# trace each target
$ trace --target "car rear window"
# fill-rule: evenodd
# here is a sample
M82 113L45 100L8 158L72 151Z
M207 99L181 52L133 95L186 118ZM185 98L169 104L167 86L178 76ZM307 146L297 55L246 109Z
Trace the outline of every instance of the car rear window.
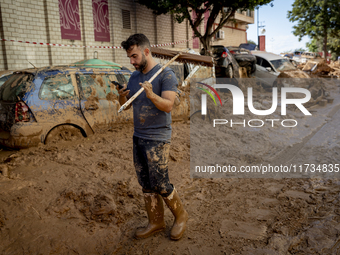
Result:
M229 52L233 54L239 54L240 52L240 48L232 48L228 47Z
M217 47L213 47L213 49L212 50L214 55L218 55L218 56L222 55L223 52L225 52L225 48L223 46L219 46Z
M20 74L13 74L0 88L0 100L9 101L17 101L22 98L29 89L33 88L32 79L33 81L33 74L22 73Z
M11 74L4 76L0 78L0 86L2 86L11 76Z

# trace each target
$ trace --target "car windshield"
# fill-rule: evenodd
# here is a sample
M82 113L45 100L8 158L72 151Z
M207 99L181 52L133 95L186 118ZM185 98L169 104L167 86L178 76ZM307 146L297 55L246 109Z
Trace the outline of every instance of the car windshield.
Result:
M1 86L0 91L0 100L9 101L17 101L19 97L21 99L28 90L32 84L33 76L32 74L23 73L21 74L14 74Z
M296 68L289 60L285 59L278 59L276 60L272 60L270 61L277 71L282 71L295 70Z

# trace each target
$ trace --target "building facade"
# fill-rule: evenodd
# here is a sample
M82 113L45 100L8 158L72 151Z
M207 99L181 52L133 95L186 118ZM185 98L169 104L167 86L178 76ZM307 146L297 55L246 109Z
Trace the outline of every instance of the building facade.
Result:
M254 24L254 11L249 10L247 11L243 11L237 10L237 11L234 18L226 24L224 26L221 30L224 32L220 33L216 36L215 37L213 41L213 45L235 46L239 46L242 43L247 43L247 31L249 24ZM217 22L214 26L214 28L218 26Z
M151 44L160 44L186 41L180 44L163 46L165 48L175 47L176 49L193 48L200 49L202 45L195 43L192 39L192 31L187 21L177 24L171 15L156 16L148 9L132 0L44 0L40 1L28 0L0 0L0 38L8 40L58 44L74 46L55 46L5 41L0 41L0 70L15 70L29 68L33 65L37 67L56 65L70 64L80 60L93 58L96 53L99 59L116 62L132 69L124 49L115 48L92 48L87 46L118 46L132 34L137 33L144 33L150 40ZM75 12L79 20L80 40L62 39L61 18L59 7L60 1L68 2L77 1L77 8ZM248 17L243 14L235 14L235 22L224 27L225 33L225 39L215 39L214 43L227 45L238 44L246 41L246 24L254 22L254 18L245 21ZM99 41L95 39L95 27L97 22L94 18L93 6L94 2L106 2L108 13L107 17L109 28L109 41Z

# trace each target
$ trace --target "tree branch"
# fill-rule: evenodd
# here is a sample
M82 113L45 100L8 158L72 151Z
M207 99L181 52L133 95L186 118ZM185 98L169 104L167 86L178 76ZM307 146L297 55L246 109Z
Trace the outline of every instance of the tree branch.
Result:
M234 16L235 12L235 10L233 9L231 9L228 16L227 14L223 20L222 18L224 17L221 17L220 22L216 29L211 33L211 37L212 37L216 34L218 30L222 29L223 27L227 22L228 20L229 22L230 17Z
M186 11L188 15L188 20L191 27L194 32L194 33L196 37L200 37L202 36L200 32L198 31L197 26L197 24L195 27L196 22L195 20L195 23L193 23L192 16L191 16L189 11L187 8Z

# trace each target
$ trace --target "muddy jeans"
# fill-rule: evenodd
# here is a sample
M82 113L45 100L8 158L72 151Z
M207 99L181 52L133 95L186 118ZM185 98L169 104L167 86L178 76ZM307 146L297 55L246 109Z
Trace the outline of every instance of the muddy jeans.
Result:
M166 197L172 193L173 189L173 185L170 183L168 173L168 163L170 144L169 142L150 140L140 138L133 136L133 154L134 164L139 183L142 187L144 193L151 193L155 192L160 194L161 196Z

